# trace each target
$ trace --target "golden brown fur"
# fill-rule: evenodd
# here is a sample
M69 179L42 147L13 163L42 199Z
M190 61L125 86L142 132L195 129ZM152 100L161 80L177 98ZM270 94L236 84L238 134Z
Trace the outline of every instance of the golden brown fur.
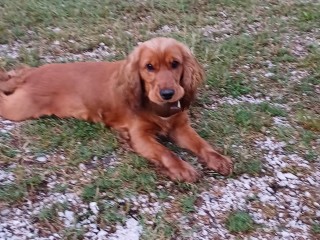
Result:
M36 68L24 68L0 75L0 116L12 120L17 121L49 115L54 115L61 118L72 117L94 122L101 122L119 131L126 136L132 147L136 152L162 168L171 179L192 182L198 178L198 173L192 166L175 155L156 140L156 135L166 135L181 147L189 150L199 157L202 162L212 169L224 175L230 174L232 170L232 164L230 159L219 154L190 127L187 111L195 96L197 87L203 80L204 74L202 69L187 47L173 39L167 38L154 38L138 46L125 60L114 62L86 62L59 64L49 64Z

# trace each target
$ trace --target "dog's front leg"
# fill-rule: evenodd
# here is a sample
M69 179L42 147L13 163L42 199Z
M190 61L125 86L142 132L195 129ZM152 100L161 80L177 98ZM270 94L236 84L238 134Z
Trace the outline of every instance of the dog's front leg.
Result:
M203 139L202 139L190 125L186 118L184 123L180 123L175 125L170 134L170 137L181 147L191 151L200 158L199 160L207 165L211 169L216 171L222 175L230 175L232 172L232 161L227 157L222 155L216 151Z
M188 163L182 160L169 150L158 142L153 134L149 132L142 128L135 127L130 129L130 137L131 145L135 152L139 154L152 162L158 166L162 167L166 175L167 175L173 180L192 182L194 182L198 179L199 175L197 171Z

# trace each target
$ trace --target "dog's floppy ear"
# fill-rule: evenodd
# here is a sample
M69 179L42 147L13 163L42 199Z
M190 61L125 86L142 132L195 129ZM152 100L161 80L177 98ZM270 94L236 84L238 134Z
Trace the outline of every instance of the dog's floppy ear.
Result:
M194 100L197 90L198 86L204 81L204 71L202 67L194 56L189 49L185 46L181 44L182 49L183 53L183 65L184 71L183 69L183 74L180 85L184 88L185 92L185 96L181 99L181 104L183 108L188 108L193 100Z
M119 85L121 97L125 98L125 103L129 105L133 109L137 109L141 107L142 101L142 88L139 70L140 47L136 47L133 51L126 59L124 63L122 68L120 68L119 77Z

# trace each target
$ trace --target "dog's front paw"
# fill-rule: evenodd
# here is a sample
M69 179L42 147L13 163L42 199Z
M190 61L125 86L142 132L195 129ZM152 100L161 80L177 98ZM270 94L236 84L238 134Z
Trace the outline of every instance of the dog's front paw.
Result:
M199 174L190 164L182 160L180 160L171 166L165 169L165 174L169 176L172 180L177 181L196 182L198 179L200 175Z
M231 174L233 170L233 164L231 160L231 159L216 152L209 152L207 158L202 161L207 165L207 167L215 171L224 176L227 176Z

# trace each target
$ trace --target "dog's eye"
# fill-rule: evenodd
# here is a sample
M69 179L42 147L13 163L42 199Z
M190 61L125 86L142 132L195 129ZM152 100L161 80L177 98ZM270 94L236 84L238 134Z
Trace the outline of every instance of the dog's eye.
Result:
M181 64L177 61L172 61L171 66L174 70L175 69Z
M146 66L147 70L151 72L152 71L154 71L154 68L152 64L146 64Z

